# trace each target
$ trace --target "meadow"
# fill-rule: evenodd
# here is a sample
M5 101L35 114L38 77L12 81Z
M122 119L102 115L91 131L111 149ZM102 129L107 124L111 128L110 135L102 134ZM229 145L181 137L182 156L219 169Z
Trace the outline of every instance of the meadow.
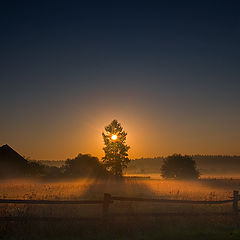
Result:
M240 235L232 218L228 216L212 217L207 216L193 217L186 216L176 217L128 217L124 217L125 213L138 213L175 212L190 212L203 213L207 211L227 211L232 212L232 204L216 205L195 205L151 203L135 202L128 201L124 202L114 202L110 207L109 211L112 213L120 213L124 215L113 219L107 223L95 218L101 217L102 211L102 205L42 205L10 204L0 204L0 216L51 217L64 217L68 218L75 217L92 217L93 219L89 221L79 222L69 220L65 222L1 222L0 239L81 239L78 237L89 239L158 239L169 234L175 239L182 237L185 239L194 237L197 239L203 239L204 234L216 236L220 239L220 235L234 239ZM0 198L15 199L62 200L79 200L83 199L96 200L102 200L104 193L109 193L113 196L154 198L162 198L184 200L224 200L232 197L232 191L238 189L240 185L240 180L234 179L204 179L197 181L184 181L153 179L127 178L120 180L104 180L88 178L63 182L48 182L28 180L21 180L1 181L0 186ZM171 236L167 237L171 240Z

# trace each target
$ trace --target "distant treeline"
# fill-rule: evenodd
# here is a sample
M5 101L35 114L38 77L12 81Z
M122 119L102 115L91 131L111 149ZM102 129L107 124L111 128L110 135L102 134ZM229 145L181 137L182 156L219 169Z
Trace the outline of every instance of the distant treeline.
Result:
M191 156L196 162L198 169L200 169L201 173L206 174L214 174L235 173L240 173L240 156L222 155L191 155ZM159 173L161 167L163 162L164 157L157 157L153 158L145 158L133 159L130 163L127 169L127 173Z
M64 165L65 161L66 160L31 160L35 162L36 162L49 166L62 167Z
M240 156L222 155L192 155L193 159L197 161L202 164L218 164L223 165L236 164L240 164Z
M44 161L35 161L26 159L19 154L8 145L4 145L0 147L0 178L15 177L29 177L52 178L63 178L92 177L109 177L113 175L107 170L106 165L96 157L92 156L89 154L80 154L72 159L53 161L46 160ZM196 166L201 174L215 175L214 174L220 175L229 174L236 174L240 175L240 156L216 155L191 155L190 157L196 162ZM150 173L160 173L164 158L165 157L157 157L153 158L144 158L131 160L125 172L132 174L133 173L147 174Z
M196 162L198 169L204 174L222 174L229 173L229 174L233 173L235 174L240 173L240 156L224 155L190 155ZM164 157L160 157L150 158L144 158L132 159L126 170L127 173L143 173L141 174L150 173L159 173L163 162ZM62 160L44 160L42 161L36 161L48 166L62 167L66 161Z

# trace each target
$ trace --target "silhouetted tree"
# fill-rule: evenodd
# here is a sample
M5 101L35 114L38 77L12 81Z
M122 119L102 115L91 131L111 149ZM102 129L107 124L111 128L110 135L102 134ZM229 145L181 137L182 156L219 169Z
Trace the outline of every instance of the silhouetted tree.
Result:
M200 174L196 167L196 163L191 157L186 155L184 157L180 154L174 154L170 156L169 156L163 160L163 164L161 168L161 174L163 178L182 179L196 179L198 178Z
M121 125L117 120L113 120L110 124L105 127L106 134L103 131L102 135L104 140L105 147L103 149L106 155L102 158L103 162L106 167L113 175L118 176L122 176L123 172L123 169L127 167L127 165L130 161L128 157L128 153L127 153L130 148L126 143L126 138L127 134L123 129Z
M89 176L91 177L106 176L108 172L106 170L102 164L99 161L97 157L94 157L88 154L79 154L78 156L72 159L67 159L64 166L62 168L65 176L74 177Z

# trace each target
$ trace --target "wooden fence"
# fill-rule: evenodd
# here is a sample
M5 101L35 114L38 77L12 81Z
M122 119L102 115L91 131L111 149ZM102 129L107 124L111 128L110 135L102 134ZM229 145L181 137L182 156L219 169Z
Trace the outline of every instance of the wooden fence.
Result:
M62 204L71 204L69 205L78 204L76 205L85 204L102 204L102 219L105 220L110 217L123 216L151 216L155 217L166 216L196 216L203 215L210 216L229 215L234 217L235 222L239 225L239 217L238 202L240 198L238 191L233 191L233 197L230 199L218 201L204 201L184 200L162 199L139 198L123 197L113 196L108 193L104 193L104 197L103 200L40 200L6 199L0 199L0 204ZM137 213L111 214L109 211L109 206L115 202L113 201L120 201L143 202L161 203L176 204L205 204L212 205L221 204L232 203L232 211L226 212L216 212L194 213L190 213L178 212L172 213L168 212L152 213ZM16 217L8 216L10 217L3 216L5 217L0 217L0 221L25 221L29 220L50 221L83 220L89 220L100 219L91 217L87 218L75 218L71 217L66 218L60 217Z

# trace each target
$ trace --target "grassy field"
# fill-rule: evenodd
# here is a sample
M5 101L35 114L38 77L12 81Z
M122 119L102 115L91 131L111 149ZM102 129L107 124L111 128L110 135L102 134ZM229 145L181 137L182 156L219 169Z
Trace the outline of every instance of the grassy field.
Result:
M76 221L50 222L2 222L0 226L0 239L194 239L239 239L240 236L232 217L228 216L211 217L202 215L198 217L183 216L179 217L119 217L107 222L95 219L83 222ZM232 198L232 191L238 189L240 185L240 180L232 179L223 179L219 180L213 179L208 179L190 182L182 181L151 179L139 179L129 178L121 180L99 180L86 178L74 181L64 182L45 182L25 180L18 180L4 181L0 182L0 198L67 200L89 199L93 200L98 199L103 199L103 193L109 193L115 196L157 198L161 198L185 200L222 200ZM102 209L102 205L32 205L0 204L0 216L49 217L64 217L68 218L75 217L101 217ZM122 202L116 202L110 206L109 212L114 213L145 213L168 212L190 212L203 213L209 211L227 211L232 212L232 204L218 205L196 205Z

